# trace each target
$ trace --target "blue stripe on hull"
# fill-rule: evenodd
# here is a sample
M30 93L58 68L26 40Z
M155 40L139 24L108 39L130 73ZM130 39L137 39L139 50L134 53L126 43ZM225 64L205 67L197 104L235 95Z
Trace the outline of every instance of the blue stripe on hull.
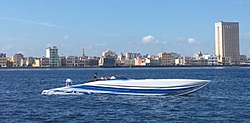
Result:
M69 88L73 88L87 90L92 91L90 90L95 91L101 91L117 93L129 93L146 94L157 94L172 95L176 95L184 93L188 93L190 91L191 93L193 89L194 90L202 86L202 85L197 86L196 84L196 86L192 86L176 89L140 89L124 88L118 88L106 87L92 86L86 85L83 85L79 86L72 86Z

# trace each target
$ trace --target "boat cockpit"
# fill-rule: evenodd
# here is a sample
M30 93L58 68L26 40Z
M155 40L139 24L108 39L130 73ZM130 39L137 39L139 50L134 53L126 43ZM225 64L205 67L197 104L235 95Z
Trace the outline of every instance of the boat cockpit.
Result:
M112 80L126 80L130 79L122 75L114 75L112 76L104 76L100 78L98 78L95 80L90 80L86 82L89 82L99 81Z

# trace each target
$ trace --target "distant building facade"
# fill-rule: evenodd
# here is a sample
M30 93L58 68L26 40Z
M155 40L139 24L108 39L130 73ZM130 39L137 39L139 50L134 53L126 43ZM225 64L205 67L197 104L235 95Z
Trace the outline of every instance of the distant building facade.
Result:
M13 67L23 67L23 54L21 53L17 53L13 55L12 58L13 63Z
M50 63L49 58L45 57L41 57L43 58L40 58L40 66L43 67L50 67Z
M240 55L240 62L241 64L245 64L247 61L247 56L245 55Z
M203 55L203 58L208 60L207 65L219 65L218 62L218 57L215 55Z
M192 57L188 57L182 56L183 57L179 57L175 59L175 65L190 65L190 64Z
M50 47L46 48L46 58L49 58L49 66L52 67L57 67L61 66L58 53L58 48L54 46L52 47Z
M175 61L174 60L173 56L170 54L172 53L162 52L158 54L158 56L160 59L160 65L165 65L163 66L168 65L173 65Z
M34 64L33 62L32 67L40 67L40 59L34 59Z
M239 23L237 22L226 22L220 21L222 22L215 23L215 48L216 56L218 56L218 61L223 64L227 64L222 61L229 58L230 56L232 64L239 64L240 62L240 58L239 41Z
M0 67L7 67L7 63L6 65L7 62L6 57L6 53L0 53Z

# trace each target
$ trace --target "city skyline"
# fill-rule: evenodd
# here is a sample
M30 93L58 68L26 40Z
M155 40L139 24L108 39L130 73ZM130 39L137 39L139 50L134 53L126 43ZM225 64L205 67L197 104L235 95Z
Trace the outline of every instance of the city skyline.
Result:
M249 39L250 41L250 26L249 22L250 18L245 11L250 11L250 1L236 0L228 1L224 0L216 1L198 1L194 0L186 1L181 0L157 1L65 1L61 1L57 0L53 1L31 1L33 0L21 1L13 0L11 1L3 1L0 6L0 26L2 30L0 30L0 44L1 42L0 52L6 53L9 57L16 53L20 52L27 56L33 56L40 57L45 55L45 48L52 46L57 46L59 50L59 55L71 55L80 56L82 46L84 46L85 54L89 56L101 56L101 53L109 49L117 53L132 52L138 52L144 54L155 55L162 51L169 52L175 52L184 56L190 56L199 51L205 54L215 54L215 36L214 23L222 21L227 22L239 22L240 32L239 38L240 50L240 54L250 56Z

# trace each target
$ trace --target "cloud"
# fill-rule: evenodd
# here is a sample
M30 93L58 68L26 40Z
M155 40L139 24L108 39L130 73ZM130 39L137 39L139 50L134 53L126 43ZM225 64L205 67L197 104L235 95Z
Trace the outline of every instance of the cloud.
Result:
M113 37L120 37L120 35L112 34L104 34L104 36Z
M129 40L128 44L132 44L134 42L130 41Z
M155 39L154 37L155 36L149 35L147 36L146 36L142 38L140 43L147 44L155 44L160 43L160 41Z
M150 36L143 37L141 41L142 43L146 43L145 44L154 42L155 38L153 36L149 35Z
M66 47L68 46L64 44L60 44L60 47Z
M174 39L181 41L183 41L187 39L183 37L182 37L175 37Z
M92 49L92 45L84 47L84 49Z
M195 43L199 44L199 42L198 42L193 38L188 38L188 43L193 44L191 43Z
M99 44L95 44L95 46L105 46L107 44L101 43Z
M10 45L2 47L2 50L10 50L12 47L12 45Z
M0 15L0 19L10 20L22 22L34 24L39 25L51 27L61 28L63 27L53 24L41 22L37 22L33 21L25 20L14 18L7 17L1 16Z
M67 40L68 38L68 36L65 36L64 39Z
M125 38L131 40L135 39L135 36L130 36L132 35L128 36L125 36Z

